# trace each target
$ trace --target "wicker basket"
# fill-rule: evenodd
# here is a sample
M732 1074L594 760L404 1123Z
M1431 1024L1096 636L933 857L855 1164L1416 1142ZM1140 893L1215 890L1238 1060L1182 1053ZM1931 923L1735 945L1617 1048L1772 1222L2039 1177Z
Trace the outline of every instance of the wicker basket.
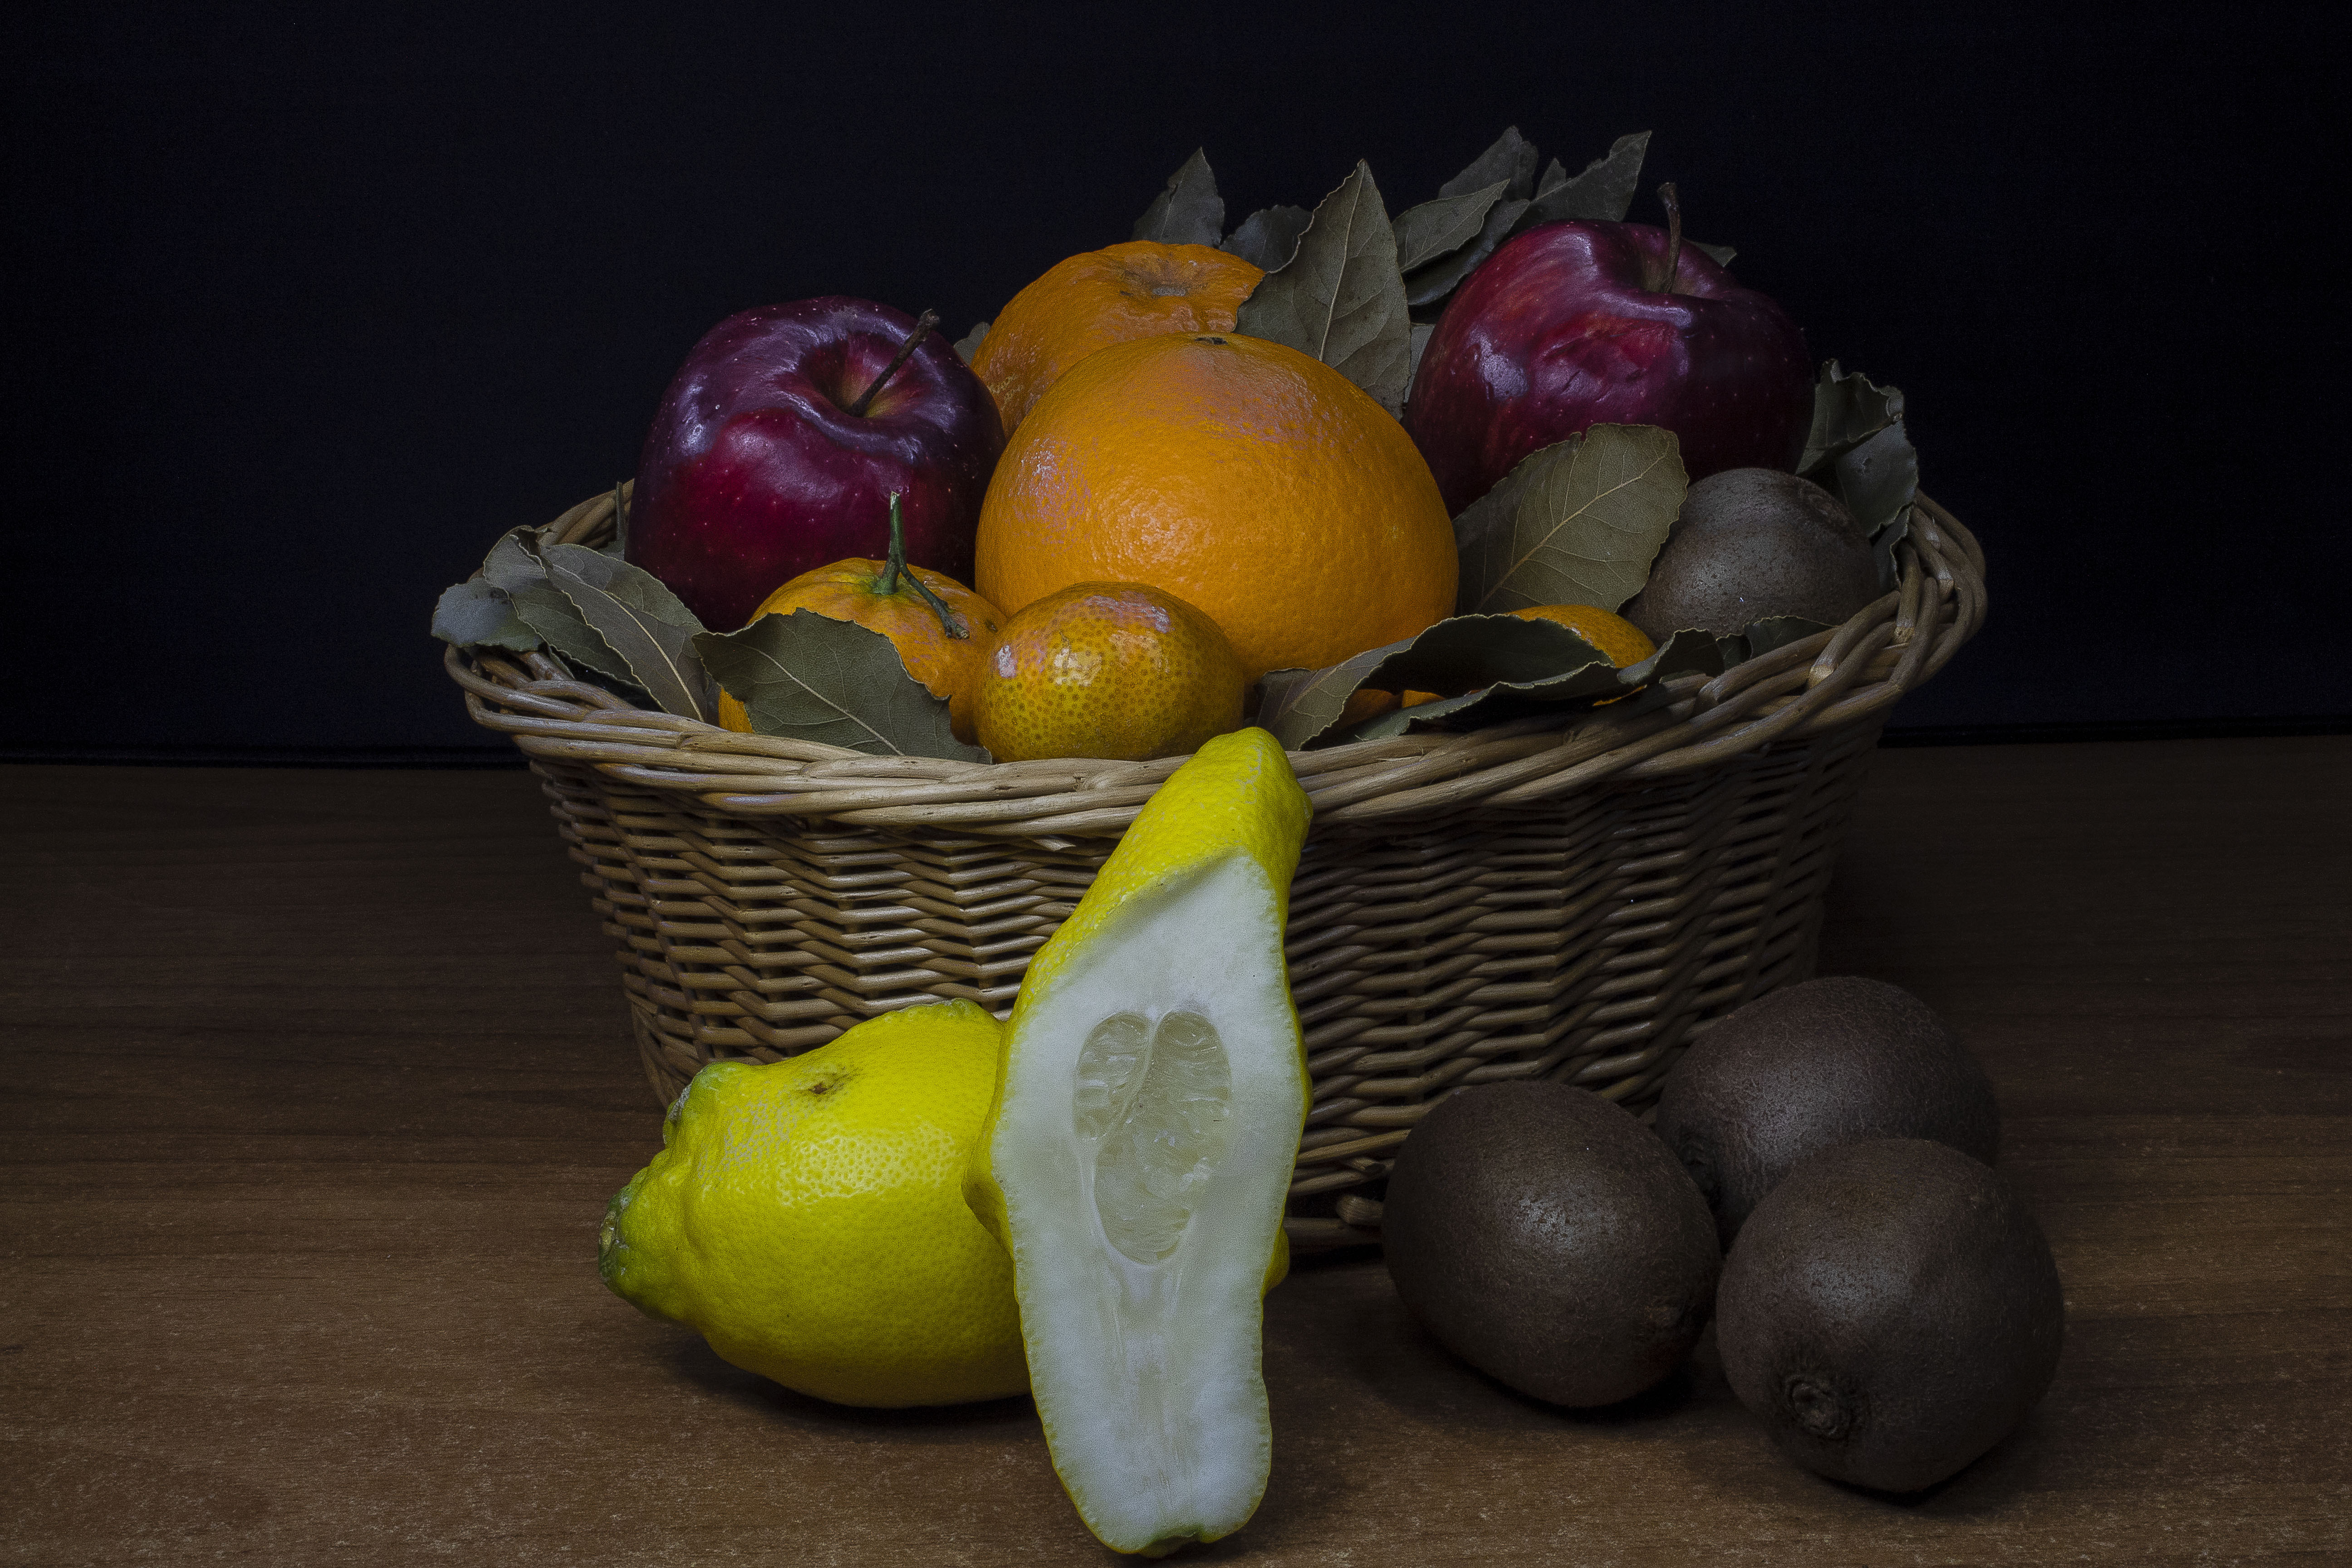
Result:
M1294 888L1287 952L1314 1088L1286 1222L1293 1246L1310 1249L1377 1239L1380 1184L1409 1129L1438 1097L1459 1085L1531 1076L1568 1079L1633 1105L1644 1103L1687 1039L1746 1000L1811 974L1827 883L1855 794L1894 700L1938 669L1983 622L1982 552L1954 518L1923 496L1898 555L1900 586L1841 626L1728 669L1667 682L1669 701L1627 716L1582 711L1294 754L1316 811ZM642 1060L664 1101L711 1059L775 1060L824 1042L861 1020L926 999L965 997L1004 1014L1034 952L1070 910L1136 810L1180 761L982 763L874 756L809 742L740 734L631 705L544 659L450 651L445 661L478 723L510 736L530 757L622 964ZM559 519L562 539L593 544L610 539L614 500L606 494Z

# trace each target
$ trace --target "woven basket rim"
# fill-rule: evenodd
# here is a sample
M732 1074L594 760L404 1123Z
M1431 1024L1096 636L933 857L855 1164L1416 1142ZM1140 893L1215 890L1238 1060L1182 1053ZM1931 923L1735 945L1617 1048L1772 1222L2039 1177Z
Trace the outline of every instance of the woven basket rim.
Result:
M1672 677L1615 711L1573 707L1473 729L1358 742L1288 753L1323 827L1410 820L1471 805L1521 807L1601 784L1647 783L1728 763L1773 744L1881 721L1885 709L1941 668L1984 624L1985 558L1973 534L1924 491L1916 496L1909 533L1895 546L1899 584L1841 625L1763 654L1717 675ZM636 785L696 796L705 807L746 816L780 816L960 837L1018 836L1052 842L1118 836L1183 756L1140 763L1084 759L975 763L912 756L886 757L816 742L738 733L705 721L638 708L602 688L573 679L543 654L449 647L443 661L478 724L508 736L530 757L590 764ZM551 538L584 544L609 539L624 488L586 500L555 520Z

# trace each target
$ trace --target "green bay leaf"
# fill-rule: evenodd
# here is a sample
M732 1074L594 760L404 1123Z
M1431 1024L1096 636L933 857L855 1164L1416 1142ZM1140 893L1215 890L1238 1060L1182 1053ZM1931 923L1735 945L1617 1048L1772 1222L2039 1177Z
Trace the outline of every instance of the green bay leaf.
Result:
M948 705L908 674L893 643L880 633L800 608L788 615L766 614L739 632L696 636L693 647L722 688L744 705L757 733L816 742L877 755L914 755L974 762L991 761L985 750L957 742L949 724Z
M1217 245L1223 231L1224 205L1203 149L1198 149L1171 177L1134 226L1130 237L1134 240L1172 244Z
M1237 311L1236 331L1286 344L1332 366L1393 415L1401 409L1410 364L1410 326L1394 234L1370 168L1360 160L1352 173L1318 205L1289 264L1267 275Z
M1674 433L1657 426L1601 425L1532 454L1454 521L1459 558L1458 613L1468 615L1559 604L1587 604L1613 612L1638 593L1683 504L1688 483Z

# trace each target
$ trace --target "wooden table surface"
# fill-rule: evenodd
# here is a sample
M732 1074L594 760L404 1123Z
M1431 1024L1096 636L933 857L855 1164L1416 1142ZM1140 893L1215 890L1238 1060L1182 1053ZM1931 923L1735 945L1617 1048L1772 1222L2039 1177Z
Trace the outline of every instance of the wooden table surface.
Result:
M599 1284L594 1237L605 1201L658 1145L659 1110L633 1057L615 968L526 773L65 768L0 768L5 1107L0 1109L0 1562L1105 1563L1056 1485L1026 1401L904 1414L831 1408L726 1366L687 1331L645 1320ZM1941 1489L1902 1501L1824 1483L1782 1461L1728 1393L1710 1345L1662 1389L1605 1414L1569 1415L1516 1396L1451 1361L1403 1314L1376 1257L1308 1261L1267 1302L1266 1366L1276 1441L1270 1489L1248 1528L1192 1559L1351 1565L2347 1562L2352 1547L2352 737L1894 751L1881 756L1834 890L1822 967L1903 984L1954 1019L1990 1070L2008 1120L2003 1168L2037 1205L2065 1280L2070 1331L2054 1387L2024 1428Z

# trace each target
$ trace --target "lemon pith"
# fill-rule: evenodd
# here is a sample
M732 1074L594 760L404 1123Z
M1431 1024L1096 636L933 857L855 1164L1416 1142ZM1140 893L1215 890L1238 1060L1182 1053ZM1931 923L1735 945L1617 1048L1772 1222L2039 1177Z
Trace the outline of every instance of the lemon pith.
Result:
M1307 1077L1281 946L1288 896L1310 808L1278 745L1263 731L1246 730L1209 742L1147 804L1071 916L1032 962L1005 1034L995 1097L966 1179L966 1197L1010 1248L1034 1395L1058 1473L1089 1529L1116 1550L1159 1553L1187 1539L1216 1540L1244 1523L1264 1493L1272 1440L1261 1366L1262 1295L1286 1265L1281 1220L1307 1100Z

